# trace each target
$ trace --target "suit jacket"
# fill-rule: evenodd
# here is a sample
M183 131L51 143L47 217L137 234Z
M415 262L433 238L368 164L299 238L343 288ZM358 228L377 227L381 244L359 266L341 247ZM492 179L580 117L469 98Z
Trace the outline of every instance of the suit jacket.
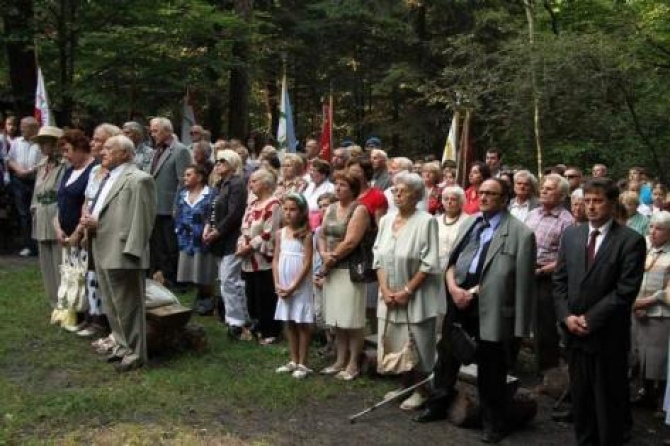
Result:
M183 180L183 175L187 166L193 162L190 153L186 147L173 138L169 147L165 149L156 162L156 166L151 173L156 183L157 197L157 215L172 215L175 201L176 193ZM153 156L158 156L158 152L156 149Z
M580 348L591 353L614 351L626 352L630 345L630 331L631 309L640 287L643 276L646 253L645 240L634 231L613 221L610 229L605 236L590 268L587 268L588 223L567 228L562 237L557 268L554 274L554 294L557 318L564 330L567 348ZM565 326L565 319L570 315L581 315L585 315L590 333L583 337L570 334Z
M98 226L92 241L92 245L96 268L107 269L149 269L149 240L154 224L156 212L156 187L153 178L148 174L140 170L133 164L128 164L112 186L102 205L98 220Z
M535 285L534 274L536 255L536 245L534 233L520 221L503 211L501 221L491 240L483 266L478 299L479 311L480 340L499 342L516 337L524 337L529 335L531 326L535 296ZM460 226L461 228L448 265L454 265L477 219L471 217ZM454 305L450 295L450 308Z

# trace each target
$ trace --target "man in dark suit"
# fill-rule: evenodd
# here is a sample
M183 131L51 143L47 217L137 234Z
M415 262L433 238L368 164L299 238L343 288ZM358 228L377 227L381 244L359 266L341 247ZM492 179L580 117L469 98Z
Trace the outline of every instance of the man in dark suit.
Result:
M461 364L455 354L451 333L456 323L477 340L477 384L484 428L483 441L493 443L500 442L507 432L506 415L509 399L506 383L510 348L515 339L528 336L532 320L535 291L534 275L536 255L535 237L531 230L506 211L506 199L509 185L499 179L490 179L481 184L479 193L481 213L462 226L446 272L448 309L438 350L438 359L435 369L434 393L428 401L426 410L415 419L420 423L446 418L448 407L456 393L455 386Z
M631 422L628 398L627 360L630 347L631 308L636 297L643 277L646 249L644 240L639 234L613 220L619 192L614 182L606 178L591 178L584 186L584 201L588 224L567 228L562 238L557 268L554 274L554 291L557 319L565 334L566 354L569 368L576 437L579 445L600 445L615 446L623 443Z
M187 148L177 141L173 133L173 128L169 118L157 117L150 120L150 130L155 146L150 172L156 182L157 196L157 212L155 225L151 238L151 273L161 272L168 285L175 285L178 259L178 248L174 225L173 210L176 192L183 181L183 175L187 166L192 163L192 158Z
M131 140L124 135L110 137L105 143L101 152L101 165L109 171L103 181L90 209L82 217L82 223L92 235L92 245L96 272L102 297L102 304L117 345L108 358L108 362L117 362L116 369L120 372L132 370L143 365L147 359L145 308L145 271L149 266L149 239L154 223L156 208L156 192L154 180L150 175L138 169L133 162L135 147Z

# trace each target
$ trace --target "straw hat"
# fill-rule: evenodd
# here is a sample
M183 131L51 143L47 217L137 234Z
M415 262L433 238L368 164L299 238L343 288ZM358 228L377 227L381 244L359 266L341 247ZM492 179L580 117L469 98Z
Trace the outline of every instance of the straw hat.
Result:
M63 136L63 132L60 128L53 126L42 126L39 130L38 134L34 137L32 139L33 142L40 144L46 141L54 139L58 139Z

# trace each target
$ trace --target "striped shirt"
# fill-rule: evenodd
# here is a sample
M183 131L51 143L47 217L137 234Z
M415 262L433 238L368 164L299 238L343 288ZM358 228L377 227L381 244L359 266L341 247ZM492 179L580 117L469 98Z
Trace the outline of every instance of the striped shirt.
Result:
M542 206L531 210L525 220L525 223L535 234L537 245L537 265L543 266L557 260L558 256L558 251L561 237L565 229L572 224L573 218L570 212L560 205L547 212Z

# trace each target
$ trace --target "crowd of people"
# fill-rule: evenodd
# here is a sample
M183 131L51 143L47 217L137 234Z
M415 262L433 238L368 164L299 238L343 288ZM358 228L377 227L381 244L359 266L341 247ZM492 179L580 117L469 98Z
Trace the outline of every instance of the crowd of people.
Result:
M390 399L434 373L433 383L420 385L401 400L401 409L419 411L414 421L429 422L446 418L461 365L470 362L463 342L476 344L477 382L485 442L497 443L509 433L506 376L515 363L523 338L532 338L538 374L567 363L571 388L569 409L579 445L618 445L630 438L633 403L661 411L667 382L670 329L670 217L667 186L647 179L643 168L631 167L626 178L617 182L607 178L607 167L598 163L587 176L576 166L554 165L539 178L523 167L506 168L501 150L488 149L484 161L471 164L464 187L456 183L456 162L388 156L379 137L370 137L362 148L349 141L334 150L331 158L324 160L317 139L306 139L303 153L282 153L269 144L253 155L240 140L209 141L203 127L193 126L189 147L179 142L168 119L157 116L150 121L148 136L140 123L100 124L89 139L81 130L38 125L32 117L21 118L18 137L16 118L6 118L0 145L4 183L13 196L22 240L21 256L38 255L49 304L57 306L60 264L71 255L85 260L88 309L72 329L79 336L95 338L91 345L122 373L143 366L147 360L144 294L146 276L180 292L188 284L196 287L194 310L202 315L218 314L232 340L256 340L262 345L275 344L283 335L289 343L289 359L275 370L301 380L314 373L309 364L313 331L324 332L333 362L319 372L347 382L359 377L365 333L376 333L384 351L398 352L413 342L418 360L410 371L402 373L401 388L386 395ZM354 256L368 252L373 276L363 279L351 269ZM630 398L631 379L638 391Z

